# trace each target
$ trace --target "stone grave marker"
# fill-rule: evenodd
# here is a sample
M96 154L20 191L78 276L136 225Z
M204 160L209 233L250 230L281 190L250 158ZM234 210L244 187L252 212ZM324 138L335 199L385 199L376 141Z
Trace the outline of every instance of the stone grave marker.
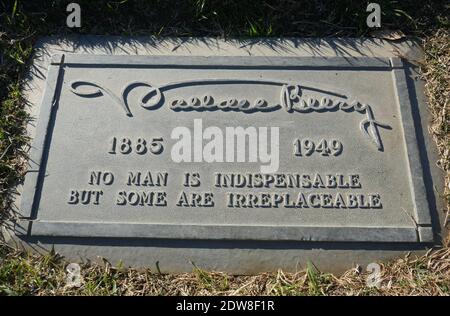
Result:
M434 242L432 219L435 203L427 183L426 146L419 108L426 107L417 97L417 84L410 77L411 65L403 59L386 53L388 44L378 45L379 54L371 52L301 52L309 43L301 42L299 46L281 43L288 53L257 43L250 49L257 54L245 55L243 46L220 41L220 47L207 50L197 43L181 44L196 46L196 52L175 52L167 47L158 54L143 50L144 41L138 54L109 52L94 47L90 53L79 49L65 50L54 44L43 45L45 78L40 80L42 100L37 107L29 165L18 207L21 219L16 228L17 235L30 245L55 246L64 254L76 260L102 256L136 266L159 266L165 271L184 271L192 269L192 263L202 267L240 273L274 270L280 267L292 270L310 261L327 270L340 270L353 264L391 257L407 250L423 249ZM362 51L375 44L357 44ZM345 43L335 42L336 47L345 47ZM326 43L316 48L327 50Z

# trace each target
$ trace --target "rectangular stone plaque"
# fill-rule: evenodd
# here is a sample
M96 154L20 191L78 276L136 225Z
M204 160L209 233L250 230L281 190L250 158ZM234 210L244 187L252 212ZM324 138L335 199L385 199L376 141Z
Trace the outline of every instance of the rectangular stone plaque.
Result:
M345 57L242 57L123 56L62 54L53 56L48 72L36 133L30 154L30 168L25 181L21 207L22 216L31 219L27 232L28 236L248 240L353 242L431 242L433 236L404 65L399 58Z

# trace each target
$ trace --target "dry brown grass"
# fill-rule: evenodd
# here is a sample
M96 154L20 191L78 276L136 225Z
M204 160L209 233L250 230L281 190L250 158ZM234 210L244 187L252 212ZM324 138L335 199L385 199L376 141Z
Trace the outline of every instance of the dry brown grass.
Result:
M207 295L355 295L450 295L450 249L446 247L441 249L432 251L418 258L405 257L381 266L381 282L379 288L366 286L368 274L357 267L348 271L339 277L329 274L320 273L312 268L296 273L285 273L281 271L250 276L234 276L219 272L211 272L195 269L192 273L178 274L161 274L146 270L112 267L106 260L103 265L95 264L82 264L82 281L80 287L67 287L66 282L65 265L67 264L63 259L53 254L47 256L25 255L21 252L9 252L0 266L0 294L21 295Z
M428 99L428 107L432 115L432 121L430 122L429 131L436 142L440 157L436 164L445 172L445 179L444 198L446 202L446 210L445 225L449 224L450 208L450 31L442 29L424 40L425 61L421 64L422 76L425 82L425 89Z

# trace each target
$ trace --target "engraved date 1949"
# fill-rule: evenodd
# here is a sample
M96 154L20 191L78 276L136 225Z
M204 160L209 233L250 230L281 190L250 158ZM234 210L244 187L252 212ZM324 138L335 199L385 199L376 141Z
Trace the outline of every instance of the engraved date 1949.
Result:
M311 140L311 139L306 138L304 139L294 139L294 155L298 157L306 156L310 156L314 154L319 154L322 156L337 156L341 154L343 150L343 144L339 140L333 139L328 140L326 139L322 139L318 141Z
M164 149L162 137L155 137L147 139L139 137L134 139L126 137L113 137L110 142L108 154L122 154L126 155L128 154L135 153L139 155L143 155L148 153L157 155L162 153Z

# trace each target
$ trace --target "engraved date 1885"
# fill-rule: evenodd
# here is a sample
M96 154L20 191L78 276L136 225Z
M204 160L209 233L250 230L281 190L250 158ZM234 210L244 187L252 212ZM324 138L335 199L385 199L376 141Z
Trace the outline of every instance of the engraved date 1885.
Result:
M163 141L163 137L155 137L147 139L141 137L134 139L127 137L113 137L110 142L108 154L128 154L135 153L139 155L143 155L148 153L156 155L160 154L164 151Z

